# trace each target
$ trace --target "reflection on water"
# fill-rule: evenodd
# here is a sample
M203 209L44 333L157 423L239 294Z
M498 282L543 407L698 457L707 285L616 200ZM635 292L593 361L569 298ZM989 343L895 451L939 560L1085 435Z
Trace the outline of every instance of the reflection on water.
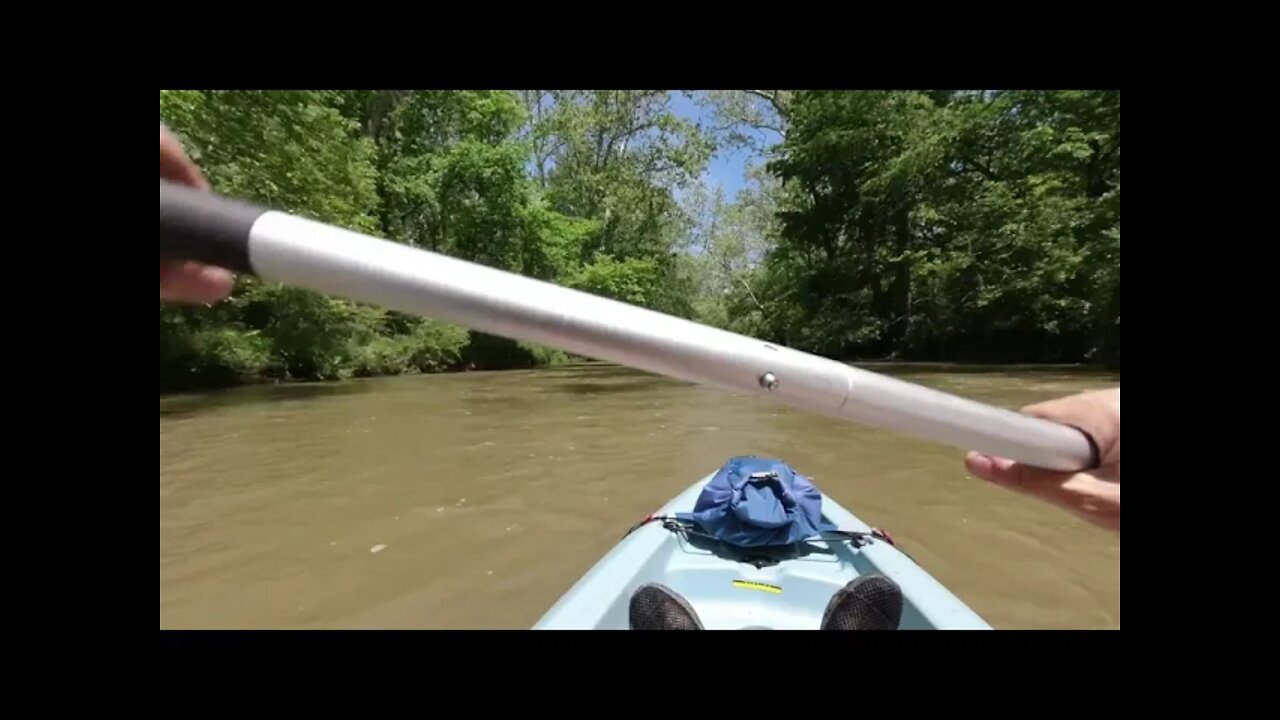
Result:
M365 393L371 391L371 386L360 383L315 383L311 384L273 384L253 386L225 392L162 397L160 401L160 416L173 418L193 415L203 411L231 406L274 402L305 401L313 398L338 395Z
M610 365L588 364L539 370L372 379L331 384L259 387L160 399L160 627L419 628L527 628L637 520L735 454L783 457L865 521L888 528L914 558L996 627L1120 627L1119 538L1043 505L966 477L960 451L801 412L757 398L673 381ZM1119 376L1070 368L991 368L939 365L875 365L868 368L1011 409L1076 391L1117 385Z

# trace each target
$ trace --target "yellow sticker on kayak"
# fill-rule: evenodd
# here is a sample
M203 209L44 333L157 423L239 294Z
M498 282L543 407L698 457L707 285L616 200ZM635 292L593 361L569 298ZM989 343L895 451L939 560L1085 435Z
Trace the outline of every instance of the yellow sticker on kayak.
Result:
M733 580L733 586L741 588L758 590L774 594L782 594L782 588L778 586L769 584L743 580Z

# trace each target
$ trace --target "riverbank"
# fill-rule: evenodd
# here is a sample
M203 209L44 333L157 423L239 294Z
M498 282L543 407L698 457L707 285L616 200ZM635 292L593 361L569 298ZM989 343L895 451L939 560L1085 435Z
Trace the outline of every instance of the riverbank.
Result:
M237 328L220 328L189 332L179 323L166 324L162 313L160 365L161 394L231 388L241 386L344 381L352 379L488 370L510 370L554 366L574 361L574 356L560 350L466 330L458 326L418 319L406 332L357 336L320 336L308 339L302 331L265 333Z
M613 363L562 353L552 362L539 365L498 368L460 367L430 372L410 372L379 375L355 375L327 380L258 378L227 384L176 386L161 386L160 400L215 394L238 389L247 391L249 397L290 399L312 395L340 394L352 388L354 381L423 375L503 374L517 371L548 370L571 372L582 370L590 372L611 370L617 373L646 373ZM890 376L969 375L1011 374L1031 377L1045 375L1093 376L1107 382L1120 383L1121 369L1100 364L1080 363L977 363L934 361L876 360L847 362L851 366Z

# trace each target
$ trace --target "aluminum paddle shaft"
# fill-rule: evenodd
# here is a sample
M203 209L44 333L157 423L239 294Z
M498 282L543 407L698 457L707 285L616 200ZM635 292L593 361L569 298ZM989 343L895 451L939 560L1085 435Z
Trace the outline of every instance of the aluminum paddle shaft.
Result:
M447 321L492 334L537 343L677 379L763 396L799 409L876 426L928 440L1000 456L1042 468L1073 472L1096 465L1097 452L1090 438L1077 429L956 396L791 349L601 297L160 180L160 244L162 257L194 259L310 290Z

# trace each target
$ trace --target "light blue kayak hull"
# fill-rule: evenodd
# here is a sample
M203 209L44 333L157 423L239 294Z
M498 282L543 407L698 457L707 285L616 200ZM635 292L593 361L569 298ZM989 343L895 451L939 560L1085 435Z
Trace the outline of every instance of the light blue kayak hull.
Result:
M845 584L859 575L880 573L894 580L904 592L904 608L900 629L991 629L973 610L893 545L877 538L857 549L848 542L816 540L775 555L776 564L759 567L721 544L685 536L652 521L629 534L580 579L532 628L628 630L628 600L635 589L649 582L663 583L687 599L706 629L818 629L828 601ZM842 530L870 532L872 528L824 494L822 515ZM708 476L674 498L654 515L691 512Z

